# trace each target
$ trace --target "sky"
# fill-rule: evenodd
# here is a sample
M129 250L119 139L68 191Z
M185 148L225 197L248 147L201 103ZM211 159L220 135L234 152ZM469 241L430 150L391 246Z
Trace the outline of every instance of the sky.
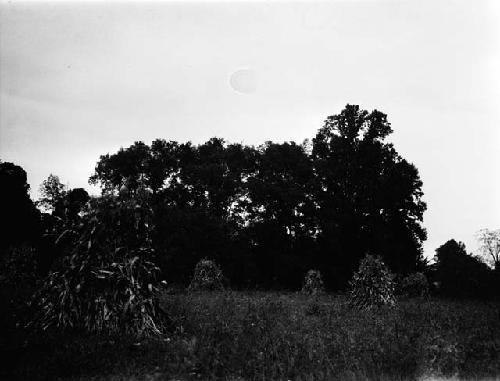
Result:
M298 141L313 138L327 116L339 113L348 102L369 110L377 109L387 114L394 131L389 139L400 154L418 168L428 209L423 217L428 236L423 252L432 258L435 249L451 238L465 242L470 252L478 248L474 235L481 228L500 229L500 1L354 1L304 2L266 1L238 2L22 2L1 0L0 5L0 159L21 165L27 172L32 198L37 199L39 185L51 173L58 175L63 183L98 193L87 182L100 155L131 145L136 140L150 144L155 138L200 143L216 135L230 141L258 145L266 141Z

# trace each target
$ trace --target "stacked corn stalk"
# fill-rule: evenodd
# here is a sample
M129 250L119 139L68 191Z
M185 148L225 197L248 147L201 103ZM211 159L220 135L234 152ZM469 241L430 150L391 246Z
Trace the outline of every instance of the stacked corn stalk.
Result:
M379 306L394 306L396 302L394 294L394 287L393 276L380 257L376 257L368 254L361 262L358 270L354 275L350 283L349 302L351 306L362 309L367 309Z
M162 321L158 304L157 276L160 269L153 263L153 251L150 238L151 212L146 205L139 205L130 200L125 202L112 197L103 197L95 201L88 210L83 223L75 233L78 238L70 252L62 259L58 271L51 272L35 299L40 311L33 323L45 330L50 327L67 328L81 328L91 332L123 332L149 336L159 334L162 328Z
M305 276L304 283L302 288L302 292L306 294L312 295L316 295L324 293L324 285L323 280L321 274L318 270L309 270Z
M222 272L219 266L212 260L206 259L202 259L196 265L192 279L188 289L191 291L203 291L222 290L224 289L223 282L223 277Z

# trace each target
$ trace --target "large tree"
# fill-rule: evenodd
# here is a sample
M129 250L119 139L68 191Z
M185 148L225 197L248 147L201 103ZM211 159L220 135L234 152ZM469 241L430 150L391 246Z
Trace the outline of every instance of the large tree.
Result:
M399 155L391 143L385 141L392 129L385 114L376 110L369 112L354 105L347 105L341 113L327 118L324 125L313 140L312 158L316 175L315 196L318 208L319 239L323 249L325 263L338 268L337 272L348 276L366 253L381 255L394 272L411 272L422 257L421 243L426 237L426 233L421 224L426 205L422 200L422 184L415 166L408 162Z

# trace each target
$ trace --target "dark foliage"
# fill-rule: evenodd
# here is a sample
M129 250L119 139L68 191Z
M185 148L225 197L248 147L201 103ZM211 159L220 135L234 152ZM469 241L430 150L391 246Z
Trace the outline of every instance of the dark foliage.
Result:
M425 297L429 295L429 289L430 291L429 283L426 276L423 273L417 272L408 275L401 280L400 284L398 284L399 292L401 295L409 297Z
M500 325L498 305L471 301L409 300L400 303L397 308L372 311L360 311L346 308L346 299L327 295L320 296L313 309L309 303L310 297L299 294L251 293L213 293L166 295L162 304L177 328L161 339L137 341L135 337L94 335L78 333L46 335L2 354L5 364L0 369L0 378L18 380L195 380L386 380L390 381L432 379L493 380L500 374Z
M36 290L40 282L40 278L37 266L37 250L32 246L25 244L17 246L12 246L8 249L6 249L0 259L0 351L3 346L9 346L21 340L25 333L25 328L33 314L30 305L32 295Z
M22 244L26 242L35 242L40 234L40 213L36 208L28 193L30 187L27 182L27 175L24 169L12 163L0 161L0 197L1 223L2 229L0 243L0 256L10 246L14 246Z
M392 131L386 115L376 110L370 113L350 104L338 115L328 117L311 144L279 143L268 142L259 147L230 144L216 137L199 146L158 139L149 146L139 141L113 154L102 155L89 182L101 185L104 194L127 194L135 197L142 188L151 192L155 219L154 245L164 277L187 285L192 268L201 258L208 256L220 263L235 287L255 286L298 289L306 269L317 268L324 276L326 285L332 289L344 289L365 252L383 252L383 260L394 272L405 273L417 271L423 262L421 244L426 235L421 223L426 206L422 199L421 182L416 168L398 155L392 144L383 141Z
M312 158L315 170L315 200L318 206L318 238L323 262L338 270L337 279L340 285L345 284L362 257L368 252L382 253L383 259L393 272L403 273L413 271L422 259L421 244L426 237L426 233L421 224L426 205L422 200L422 184L416 168L400 156L391 144L383 141L392 131L386 115L376 110L370 113L353 105L347 105L345 109L338 115L328 117L323 128L318 133L313 141Z
M6 162L0 162L0 204L2 220L0 238L0 347L21 341L24 334L24 327L31 317L31 309L29 305L32 293L36 290L39 281L45 268L39 254L41 243L42 223L41 214L30 198L26 172L20 166Z
M226 143L223 139L213 138L201 145L156 139L150 146L140 141L115 153L101 156L89 181L102 187L103 196L137 201L146 200L151 210L152 221L147 228L155 263L161 269L161 277L173 284L188 285L197 262L206 257L212 258L222 267L233 288L300 289L304 272L313 267L321 272L326 289L345 290L361 259L369 252L381 253L381 259L400 279L419 271L444 284L440 292L444 295L491 295L496 276L478 260L461 255L444 256L434 267L439 270L433 273L422 256L422 241L427 237L421 222L426 206L422 199L422 185L417 169L398 154L393 145L385 141L392 131L386 115L376 110L369 112L348 104L338 115L329 116L311 143L269 142L257 147ZM0 247L34 242L38 273L44 276L73 249L90 197L84 189L67 189L54 174L42 183L40 205L46 213L37 212L27 193L26 172L12 163L1 163L1 175L6 185L2 189L7 229Z
M477 258L467 253L465 246L462 242L457 242L453 239L448 241L437 249L435 258L436 262L435 278L439 286L438 291L441 295L452 297L478 298L492 296L498 296L498 292L497 288L498 280L493 272L487 265Z

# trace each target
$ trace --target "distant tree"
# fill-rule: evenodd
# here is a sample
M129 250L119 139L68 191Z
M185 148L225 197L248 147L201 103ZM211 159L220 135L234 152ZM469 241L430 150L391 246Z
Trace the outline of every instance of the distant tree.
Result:
M495 230L485 229L481 229L477 234L477 238L480 244L480 249L482 258L488 263L494 267L496 271L500 271L500 229Z
M49 212L43 214L43 229L46 236L51 235L53 241L65 230L69 228L71 224L76 223L79 218L79 214L83 209L85 205L90 199L88 192L82 188L78 188L70 189L61 182L58 176L51 174L40 186L40 192L41 196L37 202L38 206Z
M62 212L63 205L63 201L66 195L67 191L66 186L62 184L58 176L50 174L47 179L43 181L41 185L39 190L41 196L37 203L38 205L52 213Z
M0 242L0 249L4 249L10 246L36 240L39 234L40 228L40 215L29 195L29 186L27 182L27 175L23 168L12 163L0 161L0 207L2 219L2 226Z
M422 200L422 185L417 168L401 157L390 143L384 142L392 129L385 113L375 110L370 113L354 105L347 105L339 115L329 116L313 140L312 158L316 177L314 198L318 205L319 241L323 255L324 268L338 270L337 278L345 281L365 252L383 252L383 259L393 271L403 273L415 271L422 259L422 243L426 236L425 230L421 225L426 205Z
M133 194L142 182L147 184L150 179L148 171L148 165L150 158L150 147L142 142L136 142L126 149L122 148L114 155L107 154L101 156L95 168L95 172L90 178L88 182L95 185L99 183L102 187L103 193L117 193L122 185L126 184L128 188Z
M436 249L436 279L439 283L439 293L445 296L460 297L484 297L489 295L492 291L492 272L487 265L475 257L467 253L464 243L456 241L452 239Z

